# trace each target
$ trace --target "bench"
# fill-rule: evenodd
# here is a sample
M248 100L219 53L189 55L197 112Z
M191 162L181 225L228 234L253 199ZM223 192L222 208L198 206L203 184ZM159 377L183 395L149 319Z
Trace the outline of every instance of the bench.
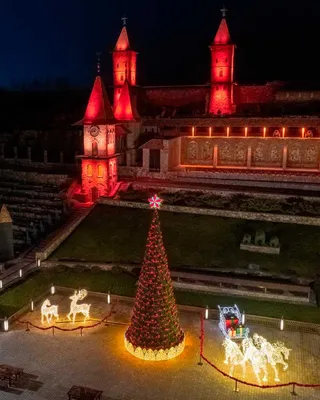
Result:
M20 379L22 377L24 369L22 368L15 367L5 364L0 364L0 371L3 370L4 370L11 373L15 375L17 379Z
M69 400L75 399L76 400L100 400L102 395L103 391L81 386L74 386L68 391L67 395Z
M1 381L5 381L7 382L7 386L11 387L13 382L15 382L20 379L23 373L23 369L14 367L4 364L0 366L0 379Z

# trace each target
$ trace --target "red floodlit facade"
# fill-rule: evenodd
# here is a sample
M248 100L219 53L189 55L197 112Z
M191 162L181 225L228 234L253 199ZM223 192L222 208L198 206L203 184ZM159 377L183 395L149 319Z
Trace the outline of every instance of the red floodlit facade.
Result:
M232 114L233 96L233 85L234 63L234 51L235 47L232 43L227 23L225 18L223 18L220 25L213 42L210 47L211 53L211 82L210 95L209 114Z
M106 91L100 76L97 76L94 83L85 113L84 118L76 124L83 125L84 132L83 136L84 150L84 154L80 156L82 165L81 182L81 200L87 202L93 202L101 196L108 195L115 185L117 181L117 161L115 149L115 125L117 121L114 117L112 109L108 99Z
M125 81L125 82L121 90L120 96L115 105L114 112L115 117L117 120L124 121L137 121L139 118L131 93L131 90L128 81Z
M126 81L132 86L136 86L136 71L137 53L130 48L130 45L127 31L126 26L123 26L122 30L116 44L115 48L113 52L113 73L114 95L114 110L116 107L116 105L121 93L121 89Z

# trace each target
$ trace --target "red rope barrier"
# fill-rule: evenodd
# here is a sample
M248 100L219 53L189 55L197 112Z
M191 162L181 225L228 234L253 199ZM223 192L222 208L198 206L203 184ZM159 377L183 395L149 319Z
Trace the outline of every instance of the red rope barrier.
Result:
M208 364L212 367L218 372L225 377L237 382L245 385L262 389L267 389L285 387L293 385L294 388L294 386L303 387L316 388L320 387L320 384L305 384L297 382L290 382L281 384L271 385L260 385L241 380L232 376L231 376L223 371L205 357L203 352L204 344L204 319L202 314L201 312L200 335L200 357Z
M102 324L104 322L106 322L111 315L115 306L117 306L115 302L112 306L110 311L108 315L107 315L102 319L96 323L92 325L87 326L81 325L74 328L62 328L56 325L52 325L47 327L41 327L36 325L29 321L24 321L17 319L16 322L18 322L22 324L27 324L27 329L29 329L29 325L37 329L44 331L51 329L53 330L53 335L54 333L54 329L57 329L61 331L69 332L74 331L81 330L81 334L83 329L93 328L98 326Z

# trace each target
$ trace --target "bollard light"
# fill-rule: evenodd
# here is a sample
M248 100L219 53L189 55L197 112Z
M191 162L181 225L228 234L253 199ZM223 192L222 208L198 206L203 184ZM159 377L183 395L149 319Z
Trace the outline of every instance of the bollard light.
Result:
M41 260L39 259L37 259L37 267L40 267L41 264Z
M0 281L0 289L4 288L3 287L3 283L1 279Z
M55 286L52 284L50 291L53 296L55 293Z
M111 302L111 297L110 292L108 292L107 299L107 304L110 304Z
M284 329L284 319L282 315L280 322L280 330L283 331Z
M209 316L209 309L207 305L205 312L205 319L207 320Z
M19 276L21 279L22 275L22 269L19 269Z
M4 330L5 332L9 331L9 320L8 322L7 317L5 317L3 324Z
M35 302L31 301L30 306L31 311L34 311L34 303Z
M241 323L244 327L246 318L245 312L244 310L241 317Z

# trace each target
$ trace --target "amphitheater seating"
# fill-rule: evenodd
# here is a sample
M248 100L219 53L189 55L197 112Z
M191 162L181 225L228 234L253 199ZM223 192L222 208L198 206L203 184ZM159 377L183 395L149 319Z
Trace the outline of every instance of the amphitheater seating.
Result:
M0 195L0 204L6 204L12 218L13 222L14 248L16 256L26 249L26 248L35 243L63 221L66 207L65 206L61 188L57 185L38 185L17 181L1 180Z

